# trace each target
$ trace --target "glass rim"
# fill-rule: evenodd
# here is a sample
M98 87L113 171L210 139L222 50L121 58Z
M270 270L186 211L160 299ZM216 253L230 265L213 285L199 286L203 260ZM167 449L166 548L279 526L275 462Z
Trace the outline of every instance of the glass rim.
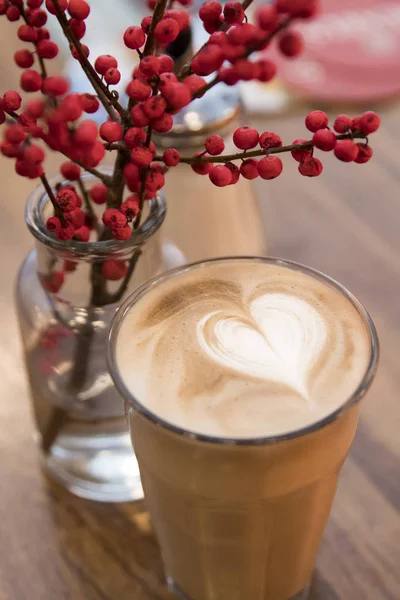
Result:
M126 401L138 412L147 419L160 426L176 434L207 443L233 445L264 445L297 438L318 430L337 420L344 413L358 403L368 390L374 378L377 369L379 358L379 344L378 335L374 324L367 310L347 288L334 279L315 269L293 261L273 257L251 256L242 255L208 259L194 262L176 268L160 275L147 282L128 296L118 309L112 321L108 337L106 356L109 372L116 387L122 398ZM311 424L292 431L266 436L243 438L220 437L191 431L165 420L142 404L126 387L117 366L116 355L116 343L119 331L125 316L134 304L142 298L149 290L174 276L196 268L200 268L216 262L242 261L242 260L259 262L272 265L277 265L306 274L319 280L333 288L350 301L358 313L365 325L370 337L370 358L364 374L359 384L350 397L345 400L341 406L321 419Z
M42 209L49 200L48 195L40 183L28 197L25 208L25 221L30 232L43 244L61 253L73 254L83 258L100 258L114 254L122 254L143 244L160 226L165 218L166 210L166 203L164 193L158 193L154 199L148 201L149 207L149 212L145 220L138 229L134 231L128 240L121 241L114 239L109 240L84 242L75 240L63 241L53 237L46 228L42 215ZM48 180L51 187L59 183L71 183L58 175ZM84 182L98 179L89 173L85 173L81 177ZM101 172L108 174L109 170L102 168Z

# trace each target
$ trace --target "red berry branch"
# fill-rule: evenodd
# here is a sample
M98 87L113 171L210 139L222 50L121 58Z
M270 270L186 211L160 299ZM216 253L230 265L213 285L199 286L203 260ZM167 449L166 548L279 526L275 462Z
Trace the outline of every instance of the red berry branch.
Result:
M220 187L236 183L242 177L272 179L282 174L283 164L278 154L290 152L298 164L300 174L311 177L319 175L323 168L315 150L332 151L340 161L366 163L373 154L366 138L379 127L379 117L370 111L355 119L340 114L330 130L325 112L315 111L306 117L306 126L313 134L312 139L297 139L290 145L284 145L278 134L242 127L234 132L233 139L238 153L224 154L224 141L216 134L205 139L205 151L193 156L182 156L172 147L159 154L152 139L154 133L163 134L172 130L174 115L218 84L231 86L241 81L256 80L267 83L276 75L276 64L263 55L273 41L285 57L295 58L303 49L303 38L291 26L296 20L313 18L318 8L318 0L275 0L256 9L254 23L249 23L245 12L253 0L229 1L223 7L217 0L209 0L200 7L199 16L210 38L178 73L174 73L174 61L164 50L190 25L189 14L181 8L191 1L148 0L153 13L142 20L141 24L128 27L123 35L123 42L138 61L126 89L129 104L122 106L116 87L121 78L116 57L102 54L91 61L90 50L84 43L86 21L91 9L86 0L0 0L0 15L17 24L17 36L28 45L15 53L14 61L21 70L20 87L25 94L41 91L42 96L23 102L17 91L7 91L0 100L0 122L5 124L0 151L15 162L15 170L19 175L33 179L40 178L54 207L54 215L47 223L50 233L63 241L127 240L140 225L144 205L164 187L166 171L180 163L188 164L196 174L208 175L213 184ZM71 54L79 63L93 89L85 94L71 93L68 78L58 74L48 74L48 62L56 57L59 50L45 26L49 18L56 20L68 42ZM61 173L70 183L51 191L44 168L46 148L63 154L68 160L61 165ZM112 175L102 173L99 167L106 152L116 153ZM100 181L89 192L81 175L87 171ZM98 112L103 105L109 118L99 125L89 117ZM112 270L113 281L118 273L122 280L129 272L129 264ZM107 280L111 270L106 269L102 276ZM104 206L103 215L98 216L98 206ZM101 299L108 298L102 288Z

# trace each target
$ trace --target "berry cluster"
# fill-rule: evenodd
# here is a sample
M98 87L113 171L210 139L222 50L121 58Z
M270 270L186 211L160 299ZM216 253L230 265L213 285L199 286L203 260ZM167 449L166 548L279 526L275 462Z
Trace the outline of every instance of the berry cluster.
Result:
M123 35L123 44L137 55L138 62L126 87L128 106L121 106L116 86L122 77L116 57L106 54L89 61L90 49L83 43L90 6L86 0L0 0L0 13L10 21L18 21L17 35L27 46L15 52L14 61L21 70L20 87L24 93L41 92L41 96L23 102L17 90L7 91L0 99L0 124L6 122L0 147L2 154L15 160L15 171L24 177L41 179L54 206L54 216L47 220L48 230L60 240L93 241L113 237L117 240L128 240L139 225L145 201L153 198L165 184L165 172L181 163L190 165L195 174L208 175L211 182L219 187L235 184L240 179L274 179L281 174L283 167L279 152L291 152L302 175L313 177L322 173L322 162L314 156L314 150L332 151L340 161L366 163L373 154L366 137L379 127L379 117L372 111L354 119L340 114L329 130L327 114L315 110L306 117L306 127L313 134L312 139L296 139L290 146L284 146L280 137L274 132L259 132L249 127L241 127L234 132L233 141L238 150L236 154L224 155L225 146L222 138L216 134L206 137L203 152L184 158L174 147L158 153L152 138L153 131L164 135L173 128L173 115L217 84L234 85L240 81L258 80L266 83L276 75L276 63L257 53L267 48L275 38L279 52L290 58L296 57L303 49L303 38L289 26L297 19L309 19L317 13L318 0L275 0L258 8L253 23L248 22L245 11L252 1L229 0L224 6L215 0L207 0L200 8L199 15L209 36L208 41L178 73L167 48L190 24L189 14L183 9L191 0L180 0L173 5L165 0L147 0L153 13L142 20L141 24L128 27ZM80 64L95 92L86 94L70 93L69 81L64 76L47 74L47 61L56 57L59 50L45 26L49 17L57 21L67 39L73 56ZM45 146L67 157L60 169L62 176L70 182L58 190L51 190L44 171ZM110 260L103 267L103 278L114 281L125 277L128 269L125 261ZM98 168L106 152L117 152L115 175L106 175ZM48 285L54 290L62 285L64 274L74 269L69 263ZM107 111L108 119L99 126L89 117L102 107ZM100 181L87 191L81 176L86 170Z

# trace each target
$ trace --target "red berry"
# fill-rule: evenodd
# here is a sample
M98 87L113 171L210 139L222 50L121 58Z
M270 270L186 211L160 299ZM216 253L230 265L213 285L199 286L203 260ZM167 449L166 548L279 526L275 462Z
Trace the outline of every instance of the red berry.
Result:
M279 37L278 44L280 50L283 55L290 58L293 58L297 56L303 51L304 45L304 41L303 37L301 33L297 31L286 31Z
M110 55L100 55L95 61L94 65L95 69L99 74L104 76L107 71L112 68L118 68L118 63L116 58Z
M354 118L353 117L351 124L351 128L352 132L360 131L361 129L361 118L362 117L358 116Z
M18 7L14 6L9 6L7 9L6 14L7 18L10 22L14 22L19 20L21 13Z
M213 167L213 163L200 162L191 165L192 170L196 173L200 175L206 175L210 172ZM203 155L203 159L204 158L208 157L208 155ZM198 151L194 156L196 156L200 154Z
M71 181L75 181L78 180L81 174L81 168L76 164L72 162L65 162L61 164L60 170L61 174L67 179Z
M255 25L248 23L243 23L230 29L228 35L229 40L231 44L241 46L241 45L248 46L260 42L264 35Z
M81 104L83 111L89 114L96 113L100 106L99 100L94 96L90 94L81 94L80 99Z
M43 173L43 169L40 164L33 164L29 163L23 159L17 158L15 165L15 170L18 175L32 179L40 177Z
M248 159L243 162L242 163L240 167L240 172L242 176L246 179L251 180L257 178L259 174L258 171L257 164L258 166L258 161L254 159Z
M298 167L299 172L304 176L311 177L315 177L320 175L323 169L323 165L319 159L312 157L308 157L301 162Z
M174 62L172 58L168 55L164 54L158 57L159 61L159 74L165 73L172 72L174 68Z
M146 133L143 129L139 128L130 128L126 133L124 137L124 141L127 147L131 149L135 147L143 144L146 140Z
M42 88L42 92L47 95L61 96L67 93L69 89L70 85L68 80L64 77L60 76L52 76L47 78L43 81Z
M184 79L184 83L189 89L190 90L192 95L196 94L196 93L206 85L206 80L201 77L197 75L193 74ZM202 94L198 96L196 97L201 97L204 95Z
M215 156L221 154L225 148L224 140L218 135L212 135L207 137L204 144L206 150L210 155Z
M38 37L37 31L34 27L27 25L21 25L18 29L17 35L22 41L31 42L35 42L37 39L37 35Z
M43 27L42 26L39 30L38 28L38 41L45 39L50 39L50 34L49 30Z
M286 13L291 17L304 18L304 19L309 18L315 15L318 8L318 4L317 0L277 0L276 5L279 12Z
M127 223L126 217L120 210L113 208L109 208L104 211L102 218L103 223L106 227L115 228L124 227Z
M46 104L44 100L37 98L39 99L32 100L27 104L26 109L26 114L33 119L37 119L43 116L46 106Z
M56 15L56 9L53 3L53 0L46 0L45 4L47 9L51 14ZM68 1L66 0L58 0L58 4L62 12L63 12L67 9Z
M126 89L127 95L132 99L138 101L143 101L149 98L152 92L151 86L143 82L138 79L135 79L129 83Z
M156 119L151 122L153 130L159 133L165 133L171 130L173 126L173 119L171 115L167 113L166 113L161 117L157 119Z
M59 50L58 45L50 40L42 40L38 42L36 47L38 55L42 58L47 59L51 59L55 58L58 54Z
M240 2L229 0L225 5L223 11L224 17L226 22L230 25L239 24L243 21L245 14L241 3Z
M69 24L70 29L72 30L78 40L81 40L84 36L86 32L86 25L84 21L75 19L70 19Z
M143 108L145 113L150 120L155 119L161 117L164 113L166 109L166 102L162 96L156 95L149 98L144 102Z
M219 80L229 86L233 86L237 84L240 79L240 77L236 70L234 68L228 67L229 68L224 68L219 71Z
M42 80L41 76L37 71L29 69L23 72L20 79L20 85L23 91L28 92L36 92L40 90L42 86Z
M46 24L47 20L47 14L44 10L38 9L33 9L29 14L29 24L33 26L38 28L42 27ZM39 31L38 34L39 36Z
M241 127L236 130L233 135L233 142L237 148L245 150L253 148L258 144L259 140L259 136L258 132L254 129L249 127Z
M180 31L182 31L188 28L190 24L190 18L188 12L173 9L165 10L164 17L174 19L177 23L179 27Z
M150 124L150 120L144 111L144 108L142 103L138 104L137 104L132 108L131 113L131 117L134 124L135 125L139 127L145 127Z
M80 208L75 208L75 209L69 212L64 215L64 218L73 225L75 229L78 229L84 225L85 214L84 213Z
M245 81L249 81L256 78L258 74L258 67L257 63L250 61L246 59L238 59L234 65L234 69L238 75L241 80Z
M164 186L165 182L165 178L163 174L157 170L152 169L148 175L146 181L146 190L147 190L154 194L158 191Z
M266 83L270 81L275 77L277 69L276 65L273 61L266 59L262 59L255 62L258 68L257 75L257 79L261 82Z
M6 141L12 144L18 144L25 140L26 136L25 130L23 126L18 124L11 124L6 127L5 132L5 137Z
M81 122L78 126L74 133L74 143L80 148L89 148L93 146L97 140L97 136L98 132L96 123L90 120L86 120Z
M363 133L367 135L377 131L380 126L380 117L376 113L371 111L366 111L361 117L360 123L360 127Z
M282 162L279 157L275 156L266 156L259 161L257 165L257 169L259 174L261 178L268 180L274 179L280 175L283 169Z
M141 22L141 27L146 35L148 33L152 23L152 16L147 16L143 18Z
M0 149L2 154L7 157L12 158L20 158L22 154L21 150L20 145L15 145L8 142L2 142L0 145Z
M101 183L94 185L90 190L90 194L92 201L96 204L100 205L105 203L107 198L108 189L106 185L102 183Z
M121 78L121 74L119 70L115 68L109 68L111 69L107 70L104 76L105 82L109 85L114 85L118 84Z
M65 97L62 103L60 108L63 119L67 121L75 121L79 119L82 115L83 111L80 99L80 95L76 93L72 93Z
M321 129L314 133L312 140L315 147L321 150L326 151L330 151L334 149L337 142L336 137L334 133L328 129Z
M166 165L170 167L173 167L177 165L180 161L180 155L178 151L174 148L169 148L164 151L163 156L163 160Z
M160 69L160 61L158 57L150 55L151 56L146 56L141 59L139 66L139 70L140 74L146 77L151 79L153 76L158 74Z
M154 32L155 37L160 45L160 46L165 47L174 41L177 37L179 33L180 29L178 24L175 19L167 18L162 18L156 26Z
M61 227L61 223L59 219L58 218L53 216L46 220L46 228L53 233L57 234Z
M65 213L70 212L76 208L77 204L77 197L75 192L65 187L60 189L57 193L56 198L57 203Z
M131 191L136 191L136 187L140 188L140 180L141 174L140 170L137 166L132 163L128 163L124 168L123 172L126 183L128 187Z
M192 96L190 90L187 86L182 83L175 83L166 85L161 92L171 108L178 109L183 107L190 103Z
M83 121L79 124L74 133L74 143L80 148L89 148L94 145L97 139L97 125L92 121Z
M215 44L224 47L229 44L229 39L226 33L222 31L217 31L213 33L212 33L209 39L209 44Z
M83 20L87 18L90 12L90 7L88 3L84 0L69 0L68 9L70 16L78 20Z
M301 162L308 158L312 156L312 149L308 149L306 150L292 150L291 153L292 157L298 162ZM309 140L301 139L297 139L293 141L292 145L298 145L306 143Z
M75 60L81 61L81 57L78 51L75 46L72 46L70 49L72 55ZM86 58L90 55L90 51L87 45L83 44L81 44L81 48L82 52Z
M22 49L17 51L14 53L14 60L17 65L18 66L22 68L28 68L32 66L34 62L34 57L32 53L28 50L26 49Z
M110 143L119 141L122 137L123 133L123 129L121 125L117 122L107 121L100 126L99 132L101 138Z
M105 279L112 281L117 281L121 279L127 274L128 268L126 262L122 260L110 260L103 263L102 268L102 274Z
M83 161L87 167L93 168L97 166L103 159L105 154L105 149L103 143L98 139L90 149L88 154L83 157Z
M20 109L22 102L22 100L18 92L12 90L7 92L6 92L3 97L3 106L4 110L9 111L16 111Z
M56 232L56 236L61 240L65 241L69 240L73 238L75 233L75 229L72 224L66 221L63 222L65 223L61 223L60 229Z
M45 154L42 148L36 144L32 144L26 148L25 147L24 154L24 160L30 163L35 164L42 163L45 157Z
M238 167L234 163L230 162L225 162L225 166L230 170L232 177L231 183L232 185L237 183L240 177L240 171Z
M358 150L358 154L354 162L358 164L363 164L369 161L373 155L373 151L371 147L367 144L363 143L357 143Z
M352 120L348 115L344 114L340 114L335 120L334 125L334 130L338 133L345 133L351 129L352 121Z
M143 168L149 166L153 158L152 154L148 148L138 146L132 149L130 157L132 162L139 167Z
M201 20L206 23L215 22L220 16L222 12L222 7L220 3L216 1L211 0L206 2L200 7L199 14Z
M259 143L261 148L268 149L268 148L281 147L282 145L282 141L280 137L276 133L272 132L265 132L260 135Z
M178 80L175 74L171 73L164 73L160 75L159 88L161 91L169 84L174 83L178 83Z
M359 149L356 143L348 138L344 140L339 140L336 145L334 149L334 153L336 157L340 160L344 162L352 162L356 159L358 155Z
M112 228L112 234L115 239L123 241L128 239L131 237L132 231L129 225L127 225L123 227Z
M263 31L270 32L275 28L278 23L278 13L275 5L271 4L267 4L260 7L256 12L256 20L258 25Z
M305 123L308 130L314 133L319 130L328 127L328 115L324 112L319 110L315 110L308 114L305 120Z
M123 37L125 45L130 49L136 50L140 48L144 45L146 38L145 34L142 28L135 26L130 26L125 32Z
M45 289L51 293L56 294L61 288L65 280L65 276L64 272L60 271L54 271L47 276L42 278L42 282ZM71 238L66 238L69 239Z
M203 76L209 75L220 68L224 61L224 53L220 46L213 44L209 44L204 47L192 61L191 66L193 72L198 75Z
M219 187L224 187L228 185L232 182L232 174L229 168L224 165L217 165L213 166L209 173L209 177L212 183Z
M27 4L29 8L34 9L38 8L42 5L44 0L27 0Z
M90 229L86 226L85 225L79 228L80 229L75 230L74 235L75 239L82 242L88 242L90 238Z
M121 212L125 215L128 221L129 222L133 221L136 217L139 212L139 198L135 193L126 199L121 205L120 208Z

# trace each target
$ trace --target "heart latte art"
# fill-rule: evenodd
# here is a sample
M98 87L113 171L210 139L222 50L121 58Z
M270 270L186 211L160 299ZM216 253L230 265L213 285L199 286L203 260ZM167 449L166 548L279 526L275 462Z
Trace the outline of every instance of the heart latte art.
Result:
M140 402L163 419L188 430L214 436L246 438L280 434L298 429L319 420L341 406L357 388L366 370L370 351L370 342L363 320L348 299L322 281L290 268L246 259L232 259L194 268L156 286L133 306L123 323L118 337L117 357L120 373L127 387Z

